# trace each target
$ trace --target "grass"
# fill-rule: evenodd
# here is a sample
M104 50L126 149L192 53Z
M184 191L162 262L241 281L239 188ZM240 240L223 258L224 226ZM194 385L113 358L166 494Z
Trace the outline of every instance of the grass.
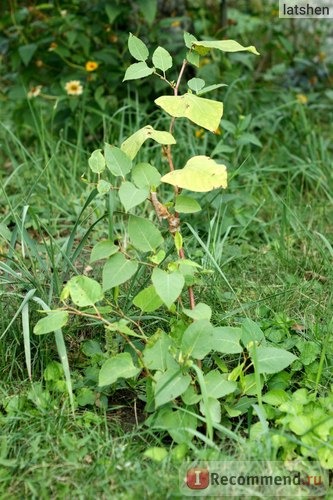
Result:
M0 481L1 498L27 497L32 498L68 497L83 498L107 498L111 495L115 495L119 498L135 498L139 495L145 498L151 498L159 490L159 483L167 478L169 484L165 484L165 490L177 491L178 479L176 466L171 464L157 464L152 468L148 460L137 461L137 457L142 453L151 437L142 432L135 432L124 435L118 425L105 417L98 417L95 413L87 412L71 420L65 415L61 415L61 409L56 408L58 415L52 415L48 412L34 412L30 414L26 412L6 417L5 428L7 432L3 433ZM6 458L6 449L10 450L10 455L17 458L12 459ZM162 492L157 498L163 498Z
M20 314L10 328L6 330L29 290L36 289L36 294L50 306L56 304L63 285L69 276L82 271L88 263L90 247L108 232L108 219L104 217L104 201L91 195L86 165L89 152L101 143L86 147L83 127L84 117L79 117L78 135L73 143L66 135L57 140L45 127L36 110L32 109L38 138L29 146L11 124L2 125L0 134L6 170L0 175L2 232L0 270L0 375L2 379L0 413L0 498L110 498L178 498L178 471L182 459L171 453L175 446L162 432L154 432L143 425L133 425L133 405L128 401L120 412L114 400L110 409L80 409L71 417L66 394L40 385L48 362L59 359L52 335L40 337L25 334L30 344L32 381L27 380L27 351L24 347L24 323L34 326L40 305L32 305L28 317ZM238 148L239 135L226 132L221 139L232 149L221 155L229 168L231 180L228 190L222 194L205 195L202 201L205 209L201 215L188 217L186 253L201 263L208 273L197 289L197 300L203 300L212 306L215 324L237 325L244 316L254 319L271 335L285 335L297 345L298 341L314 342L324 355L294 373L294 387L316 387L321 395L327 394L332 380L333 343L330 337L333 313L332 280L332 259L333 181L331 169L333 155L328 126L332 117L314 101L307 106L297 103L290 93L275 104L259 99L254 110L251 99L247 99L242 115L252 112L253 120L249 132L255 133L263 144L262 148L248 145ZM268 432L264 441L249 439L250 424L243 415L235 428L247 441L242 447L220 434L215 446L196 439L187 459L213 459L246 457L252 460L272 460L277 457ZM101 333L89 324L76 322L65 336L74 384L79 380L82 369L81 346L83 341ZM127 135L129 128L143 126L145 118L135 105L123 107L117 116L106 118L102 136L112 142ZM171 451L160 463L144 457L144 451L153 446L165 447ZM186 125L180 125L177 131L192 152L197 150L195 138ZM200 154L209 154L212 139L205 135L200 146ZM229 119L236 123L239 116L230 114ZM156 147L156 165L161 166ZM181 146L178 151L180 159L183 153Z

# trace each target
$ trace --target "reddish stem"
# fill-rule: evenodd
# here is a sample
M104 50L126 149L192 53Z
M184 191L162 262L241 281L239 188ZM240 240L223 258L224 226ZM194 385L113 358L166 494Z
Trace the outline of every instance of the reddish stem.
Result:
M174 96L177 96L181 80L187 63L186 59L184 59L179 74L176 84L174 88ZM168 145L165 149L166 156L169 164L170 171L174 171L174 167L171 149L171 145ZM189 286L188 289L190 308L193 309L195 308L195 298L194 294L193 287ZM169 131L171 134L174 128L175 118L173 117L170 124ZM185 253L183 247L179 251L179 256L181 259L185 259ZM175 185L175 195L179 194L179 188ZM175 217L179 217L179 215L176 211Z

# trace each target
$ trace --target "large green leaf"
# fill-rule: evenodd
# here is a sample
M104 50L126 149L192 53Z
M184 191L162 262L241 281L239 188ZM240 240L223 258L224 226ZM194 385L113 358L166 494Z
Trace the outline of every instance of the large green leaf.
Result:
M202 47L210 49L216 49L225 52L232 52L247 51L252 53L256 55L260 55L254 46L249 46L245 47L240 44L236 41L232 40L227 40L217 41L211 40L213 41L193 41L191 46L195 48L198 47Z
M130 182L124 181L121 185L119 191L119 197L122 204L127 212L132 208L138 205L147 199L149 192L147 188L140 189Z
M148 163L139 163L133 167L131 174L132 175L132 179L135 184L138 188L143 188L147 187L149 188L154 187L154 188L158 187L160 183L161 175L156 168Z
M210 397L221 398L228 394L234 392L237 388L237 383L233 381L226 380L225 376L217 370L210 370L204 377L206 387L207 395Z
M260 346L256 347L252 347L249 349L251 357L256 362L259 373L264 373L268 374L280 372L281 371L288 366L295 360L297 359L297 356L283 349L273 347Z
M104 153L106 165L113 175L125 177L127 173L129 173L132 167L132 162L130 158L120 149L114 146L110 145L106 143L105 146Z
M68 319L68 312L60 310L54 310L47 313L47 316L39 320L34 327L33 331L36 335L40 335L52 332L61 329L67 323Z
M181 194L176 197L175 206L175 210L180 213L193 213L197 212L201 210L201 208L198 202L194 198Z
M174 441L178 443L187 443L192 440L197 426L197 419L193 412L189 413L179 410L174 411L168 407L165 407L154 413L153 418L150 424L151 428L163 429L168 431Z
M212 338L213 343L211 348L215 351L225 354L233 354L240 353L243 351L242 347L239 342L241 337L242 332L241 328L233 327L215 327Z
M248 318L243 321L242 326L242 331L241 340L243 344L245 347L251 343L252 342L266 342L265 336L259 325L252 320Z
M103 270L103 290L105 291L117 286L125 282L131 278L135 273L137 271L138 265L137 261L131 260L127 260L125 256L121 253L117 253L109 258L105 264Z
M219 188L227 188L227 174L225 165L219 164L212 159L206 156L201 155L190 158L183 169L175 170L164 175L161 179L162 181L181 188L197 192L207 192Z
M207 319L209 321L211 318L212 312L211 307L204 303L199 303L193 308L195 309L183 309L183 312L189 317L195 320Z
M123 81L132 80L143 78L148 76L154 73L154 68L150 68L146 63L147 62L139 62L131 65L127 68Z
M125 352L116 355L112 358L104 362L100 370L99 374L99 378L98 385L101 387L115 383L119 378L130 378L136 376L141 370L133 364L132 358L130 354Z
M156 142L160 144L167 145L175 144L176 142L173 136L169 132L163 131L158 131L149 125L147 125L137 131L124 141L121 146L121 150L130 158L133 160L135 156L136 156L142 145L147 139L152 139Z
M133 300L133 304L140 309L145 312L152 312L159 308L163 303L161 299L157 294L153 285L150 286L142 290L135 296Z
M185 281L183 275L177 271L170 273L165 271L158 268L154 268L152 275L152 281L155 288L156 292L168 308L172 305L174 301L178 298L182 291Z
M145 366L150 370L157 370L164 371L168 368L178 365L172 356L169 351L172 341L170 337L166 333L159 331L150 338L143 352L143 357Z
M146 61L149 55L149 51L148 48L144 42L142 41L137 37L131 33L130 34L128 40L128 48L130 53L136 60L141 61Z
M104 240L99 242L93 247L90 259L90 263L92 263L96 261L101 259L105 259L118 252L119 251L119 247L115 245L114 244L112 240Z
M219 127L223 112L223 103L213 100L202 98L190 93L187 93L181 96L163 96L156 99L155 103L173 117L185 117L200 126L213 132L215 132Z
M163 373L158 379L155 388L155 404L156 408L171 401L179 396L184 392L185 392L191 381L191 377L187 374L183 374L179 366L170 368Z
M196 321L189 326L185 331L183 335L181 345L181 349L184 355L190 356L196 359L203 359L212 349L212 340L214 331L214 327L209 321L205 319Z
M161 70L164 72L171 68L172 66L172 58L168 51L162 47L158 46L160 47L157 47L153 54L152 59L153 64L156 68Z
M132 215L129 218L128 227L128 231L130 240L133 246L138 250L144 252L154 252L157 247L163 243L163 238L160 232L153 223L146 219Z
M68 289L70 295L73 302L80 307L84 307L93 305L98 301L102 300L103 296L103 292L100 284L96 281L86 276L80 275L81 276L76 276L70 279L66 285L67 291Z

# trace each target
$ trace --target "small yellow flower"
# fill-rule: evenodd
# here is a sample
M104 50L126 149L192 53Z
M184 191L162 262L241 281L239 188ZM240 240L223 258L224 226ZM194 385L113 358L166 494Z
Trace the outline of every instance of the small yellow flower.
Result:
M73 95L77 96L82 94L83 92L83 87L80 81L74 80L70 81L68 81L65 85L65 89L68 95Z
M86 71L90 72L94 71L98 68L99 64L97 62L93 61L87 61L85 65L85 67Z
M298 102L298 103L303 104L307 104L308 102L308 97L306 95L302 94L298 94L297 93L296 98Z
M27 97L30 99L36 97L41 94L42 85L38 85L36 86L31 88L27 94Z
M172 27L176 28L181 26L181 22L178 20L176 20L171 23L171 27Z
M198 129L196 129L195 132L195 137L199 139L203 138L204 134L205 134L205 130L202 128Z

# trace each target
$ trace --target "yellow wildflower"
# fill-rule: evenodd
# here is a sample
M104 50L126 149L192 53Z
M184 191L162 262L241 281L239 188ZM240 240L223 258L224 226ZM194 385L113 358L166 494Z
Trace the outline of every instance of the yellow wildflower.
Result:
M196 129L195 132L195 137L199 139L203 138L204 134L205 134L205 130L202 128L198 129Z
M65 85L65 89L68 95L73 95L77 96L82 94L83 92L83 87L80 81L74 80L70 81L68 81Z
M97 62L93 61L87 61L85 65L85 67L86 71L90 72L94 71L98 68L99 64Z
M302 94L298 94L297 93L296 98L298 102L298 103L303 104L307 104L308 102L308 97L306 95Z
M181 26L181 22L179 20L175 20L171 23L171 27L172 27L176 28Z

